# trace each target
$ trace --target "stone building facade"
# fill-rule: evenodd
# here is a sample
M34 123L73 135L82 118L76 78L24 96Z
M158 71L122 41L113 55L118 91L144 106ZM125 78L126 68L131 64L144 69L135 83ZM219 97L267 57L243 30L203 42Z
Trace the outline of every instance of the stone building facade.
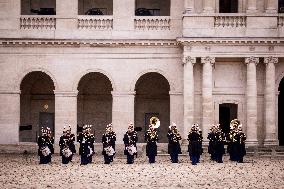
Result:
M113 0L0 0L0 144L15 144L29 142L35 142L42 126L51 126L57 141L65 125L71 124L73 131L77 131L83 124L92 124L98 141L107 124L112 122L120 143L130 121L145 130L151 116L158 116L161 121L159 130L161 143L167 143L166 133L171 121L176 123L185 140L192 123L200 123L205 138L212 123L220 123L224 131L228 130L230 120L236 118L240 119L247 134L247 144L257 146L284 145L284 38L284 3L280 0ZM139 142L144 143L142 130L139 134ZM141 12L150 15L142 17Z

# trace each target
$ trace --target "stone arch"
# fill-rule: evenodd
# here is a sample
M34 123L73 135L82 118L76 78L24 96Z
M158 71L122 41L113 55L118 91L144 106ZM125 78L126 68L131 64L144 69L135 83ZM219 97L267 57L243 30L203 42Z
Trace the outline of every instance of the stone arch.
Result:
M108 78L111 83L113 91L116 91L116 85L113 79L109 73L101 69L89 69L85 70L76 76L74 81L73 84L72 89L73 91L77 91L78 86L81 79L86 75L90 73L100 73L104 75Z
M161 122L161 125L158 130L159 136L159 142L164 143L168 142L166 137L168 129L168 125L170 125L170 85L168 81L162 74L155 72L148 72L141 76L137 81L135 86L134 113L134 119L135 125L142 128L142 132L138 133L139 142L145 142L143 139L144 134L148 128L150 118L154 116L159 118Z
M47 127L51 128L52 133L54 134L55 128L55 96L54 92L55 88L55 83L51 76L45 72L41 71L31 71L23 77L20 84L20 88L21 92L20 97L20 118L19 137L19 141L24 142L36 142L37 137L41 135L41 127Z
M20 87L23 80L27 75L33 72L42 72L46 74L50 77L53 82L55 90L58 90L59 88L58 83L54 75L48 70L44 68L32 68L28 69L19 74L17 77L15 85L17 85L14 87L18 90L20 90Z
M170 90L171 92L175 91L175 89L174 82L169 79L170 77L163 71L159 69L146 69L148 70L143 70L143 71L138 73L135 77L135 79L131 82L130 91L135 91L136 84L139 79L144 75L148 73L157 73L163 76L168 82L170 86Z

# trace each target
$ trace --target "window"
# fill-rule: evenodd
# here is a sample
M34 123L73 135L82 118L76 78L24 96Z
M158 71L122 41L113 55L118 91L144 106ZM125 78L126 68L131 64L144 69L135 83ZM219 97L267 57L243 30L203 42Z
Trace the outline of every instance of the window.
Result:
M219 12L222 13L238 13L238 0L219 0Z
M21 15L56 15L56 0L21 0Z
M80 15L113 15L113 0L79 0L78 3L78 8L79 6L78 13Z
M170 0L136 0L135 3L135 15L138 16L170 16Z

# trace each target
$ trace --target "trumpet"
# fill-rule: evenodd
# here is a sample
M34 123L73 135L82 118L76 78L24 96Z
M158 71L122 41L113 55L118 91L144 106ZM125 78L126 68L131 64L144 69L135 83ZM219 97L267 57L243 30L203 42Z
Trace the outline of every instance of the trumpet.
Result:
M151 117L150 120L150 125L154 128L156 129L160 127L160 122L158 118L156 117Z

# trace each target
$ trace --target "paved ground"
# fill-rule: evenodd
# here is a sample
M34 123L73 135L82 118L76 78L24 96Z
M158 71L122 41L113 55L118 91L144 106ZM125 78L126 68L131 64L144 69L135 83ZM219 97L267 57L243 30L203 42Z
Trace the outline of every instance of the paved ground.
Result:
M94 163L86 166L79 166L79 156L76 156L73 163L64 166L60 162L60 157L55 155L51 165L39 165L36 155L22 155L0 154L0 188L97 188L178 188L235 188L267 188L274 189L279 188L284 188L284 159L257 158L251 157L245 158L245 163L241 164L237 164L229 161L227 156L223 164L218 164L209 160L208 157L203 157L200 164L196 166L192 166L186 156L181 156L179 164L171 164L168 159L168 156L159 156L156 164L148 164L146 160L141 157L135 160L135 164L131 165L125 164L125 159L121 157L115 159L113 165L104 165L101 156L95 158Z

